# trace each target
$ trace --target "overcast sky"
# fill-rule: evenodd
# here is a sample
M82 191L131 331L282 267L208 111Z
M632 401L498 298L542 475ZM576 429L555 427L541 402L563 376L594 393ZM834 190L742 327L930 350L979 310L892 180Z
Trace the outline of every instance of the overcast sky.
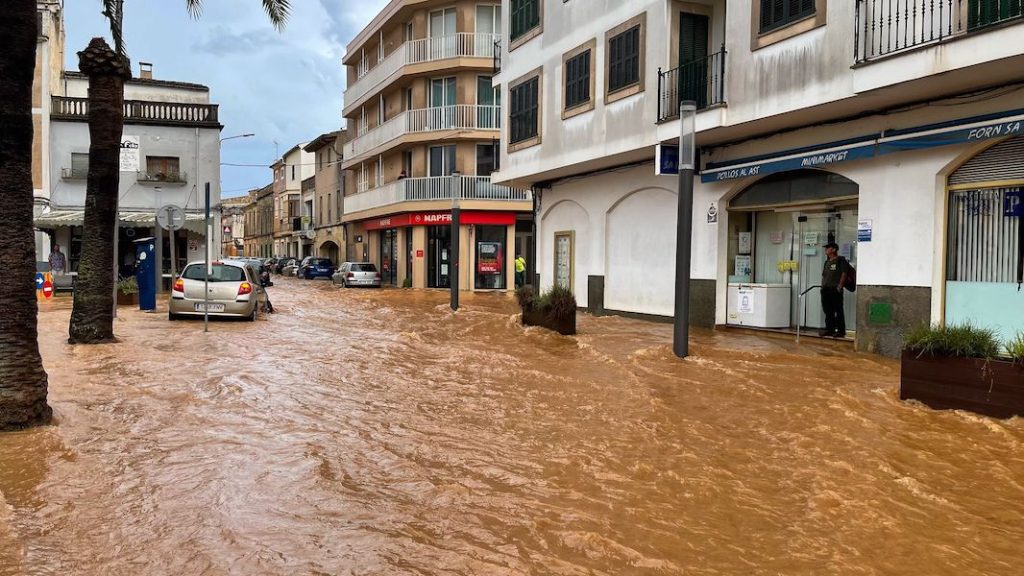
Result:
M200 83L210 87L212 102L219 104L224 137L251 132L257 136L223 142L221 159L223 163L256 164L260 167L221 167L223 197L236 196L271 182L269 166L279 152L341 126L342 95L346 78L340 61L349 40L387 4L387 0L293 0L293 13L283 33L277 33L269 23L259 0L206 0L201 18L193 21L186 12L184 0L125 0L125 44L136 75L139 61L153 62L155 78ZM100 34L109 40L109 28L101 13L101 0L65 0L66 44L66 68L73 71L78 69L77 52L87 46L89 39Z

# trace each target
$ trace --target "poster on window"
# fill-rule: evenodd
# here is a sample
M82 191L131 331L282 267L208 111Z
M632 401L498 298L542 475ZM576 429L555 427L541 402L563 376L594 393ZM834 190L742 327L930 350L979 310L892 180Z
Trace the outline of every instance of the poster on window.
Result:
M477 271L481 274L498 274L502 273L503 267L503 262L502 247L500 242L478 242L477 259Z
M140 141L138 136L122 135L120 144L119 169L122 172L140 172Z

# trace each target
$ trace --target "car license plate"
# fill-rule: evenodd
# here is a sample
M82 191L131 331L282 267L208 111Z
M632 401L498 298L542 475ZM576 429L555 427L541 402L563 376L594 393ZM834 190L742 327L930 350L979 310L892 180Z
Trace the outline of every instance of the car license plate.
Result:
M206 311L213 312L222 312L225 310L225 306L222 304L215 304L195 303L195 312L202 312Z

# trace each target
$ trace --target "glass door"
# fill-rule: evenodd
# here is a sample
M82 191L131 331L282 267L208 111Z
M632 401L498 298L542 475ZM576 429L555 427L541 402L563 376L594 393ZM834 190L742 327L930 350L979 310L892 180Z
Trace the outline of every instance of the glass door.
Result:
M449 226L429 226L428 230L428 278L427 286L431 288L449 288L449 272L451 241L451 230Z
M398 252L397 231L396 228L381 230L381 278L382 284L391 285L393 286L397 284L397 256Z
M454 125L456 97L456 77L447 77L445 78L436 78L431 80L430 101L430 108L428 112L428 130L451 129Z
M446 145L444 146L431 146L429 149L429 176L434 177L449 176L455 171L456 161L456 145Z
M492 76L479 76L477 80L477 103L478 107L477 118L477 127L483 129L494 129L499 128L500 106L501 102L500 93L500 89L496 89L493 85Z
M431 12L429 24L430 59L433 60L456 57L456 13L455 8L447 8L447 9Z
M797 213L799 235L797 239L800 244L797 280L794 284L795 299L794 304L804 327L812 329L825 328L825 317L821 302L821 274L827 258L824 246L831 241L838 245L838 254L856 268L857 211L855 206L833 208L828 211ZM844 290L843 307L847 331L853 331L856 325L856 298L854 293ZM798 294L807 292L801 304Z

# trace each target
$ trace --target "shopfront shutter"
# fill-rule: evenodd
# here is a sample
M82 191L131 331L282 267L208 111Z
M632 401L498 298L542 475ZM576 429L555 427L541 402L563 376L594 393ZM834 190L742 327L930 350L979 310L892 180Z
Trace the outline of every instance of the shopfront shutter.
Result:
M949 185L959 185L977 182L986 182L1016 180L1024 180L1024 164L1021 160L1024 156L1024 136L1019 136L1003 142L992 147L971 159L953 173L948 179Z

